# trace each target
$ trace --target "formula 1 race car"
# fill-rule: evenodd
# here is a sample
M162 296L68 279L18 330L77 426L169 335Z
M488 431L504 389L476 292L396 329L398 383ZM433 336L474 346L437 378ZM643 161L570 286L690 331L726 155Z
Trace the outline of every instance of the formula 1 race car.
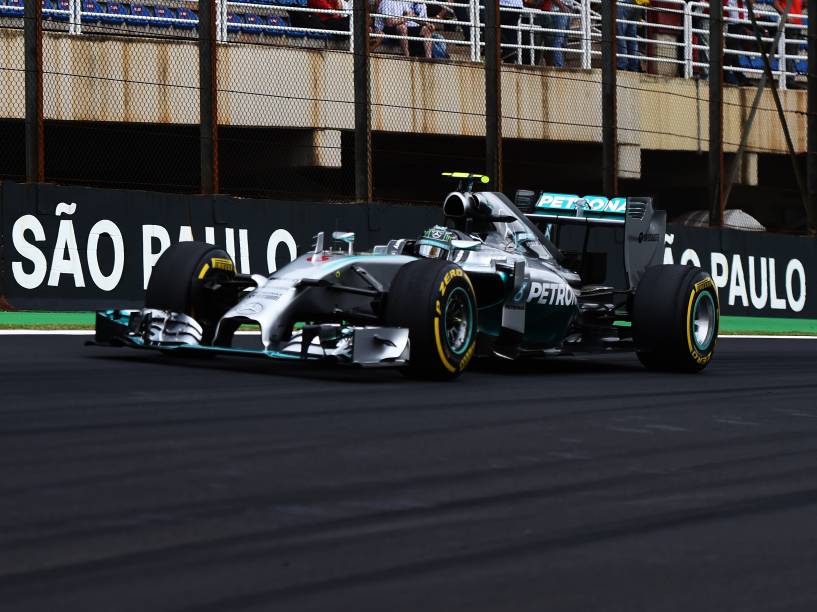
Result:
M698 267L662 264L666 214L653 209L650 198L608 198L517 192L517 206L501 193L470 191L475 175L466 175L468 186L446 196L443 207L444 224L429 228L420 237L395 239L366 253L354 252L354 234L335 232L332 237L342 248L326 248L324 233L318 233L313 249L268 277L239 275L229 254L214 245L186 241L169 247L152 270L142 310L109 310L96 313L96 344L156 349L166 352L239 354L286 360L326 360L363 366L396 366L416 377L447 380L460 374L475 355L507 359L582 352L633 351L647 368L688 372L700 371L712 360L719 326L719 296L712 278ZM260 330L256 347L239 347L233 342L237 329L248 324Z

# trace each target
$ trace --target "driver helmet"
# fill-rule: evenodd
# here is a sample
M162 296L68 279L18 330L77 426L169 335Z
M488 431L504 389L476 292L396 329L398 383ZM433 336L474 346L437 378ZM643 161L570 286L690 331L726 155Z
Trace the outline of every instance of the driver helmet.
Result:
M470 236L462 232L439 225L435 226L424 231L422 237L416 242L416 254L421 257L428 258L443 259L447 259L451 252L451 241L459 239L470 239Z

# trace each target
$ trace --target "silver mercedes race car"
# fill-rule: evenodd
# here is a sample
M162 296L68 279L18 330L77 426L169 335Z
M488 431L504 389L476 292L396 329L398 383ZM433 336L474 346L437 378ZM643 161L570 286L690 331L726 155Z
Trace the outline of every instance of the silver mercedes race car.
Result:
M476 355L507 359L582 352L633 351L647 368L691 372L701 371L713 358L720 320L718 294L712 278L698 267L662 264L666 214L652 208L651 199L586 197L518 191L516 205L500 192L473 192L471 174L466 188L448 194L443 205L444 224L427 229L421 236L395 239L366 253L354 251L354 234L339 232L332 233L332 244L319 232L312 250L268 277L238 274L228 253L207 243L185 242L172 245L161 257L152 272L142 310L107 310L96 313L96 343L180 353L214 353L249 355L282 360L327 361L360 366L394 366L421 378L448 379L458 376ZM254 346L233 343L241 326L256 327Z

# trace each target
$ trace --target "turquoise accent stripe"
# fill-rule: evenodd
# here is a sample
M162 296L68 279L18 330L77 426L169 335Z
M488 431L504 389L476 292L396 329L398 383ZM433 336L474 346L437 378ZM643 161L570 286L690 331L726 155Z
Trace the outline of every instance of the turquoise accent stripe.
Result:
M817 319L807 319L733 316L722 315L720 319L720 334L742 334L817 335ZM94 325L95 312L55 312L33 311L0 311L0 328L64 329L68 328L85 329L92 329ZM627 321L615 321L614 326L627 327L632 325Z

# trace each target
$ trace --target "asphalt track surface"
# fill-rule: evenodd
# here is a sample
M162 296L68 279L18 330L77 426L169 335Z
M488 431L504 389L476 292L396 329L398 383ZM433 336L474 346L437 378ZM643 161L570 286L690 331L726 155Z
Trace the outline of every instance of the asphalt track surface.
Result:
M481 367L452 384L410 383L393 371L305 370L231 358L204 362L179 361L127 350L84 347L85 337L4 336L0 340L0 604L2 611L208 611L212 610L351 611L695 611L817 611L817 341L722 339L713 365L701 376L649 374L630 355L558 360L503 368Z

